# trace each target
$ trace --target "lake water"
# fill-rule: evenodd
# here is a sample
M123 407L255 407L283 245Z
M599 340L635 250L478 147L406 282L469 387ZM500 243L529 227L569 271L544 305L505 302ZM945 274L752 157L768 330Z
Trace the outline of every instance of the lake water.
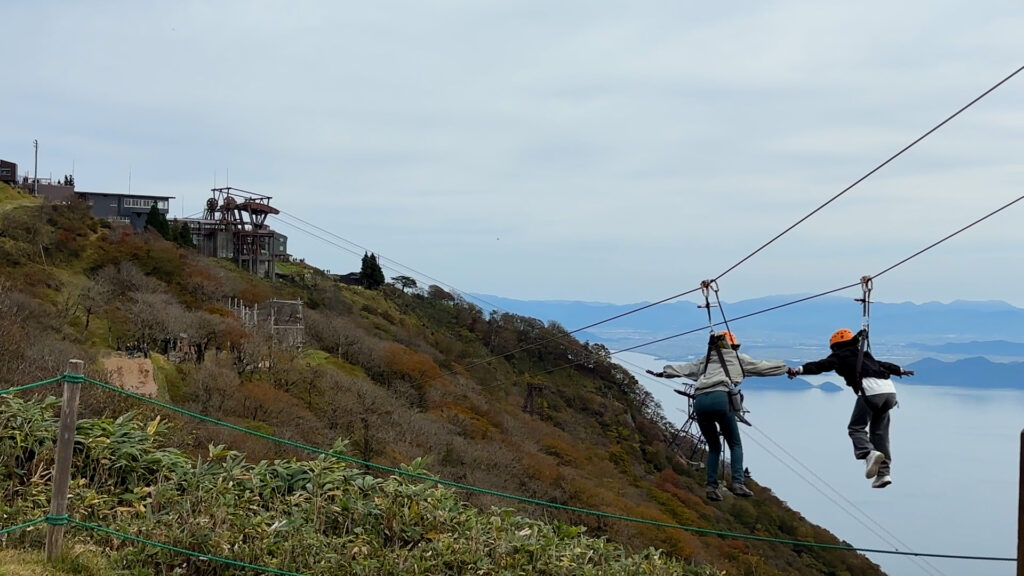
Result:
M747 378L743 387L752 428L741 425L745 463L754 479L807 518L856 547L973 556L1016 557L1017 539L1021 431L1024 426L1024 390L977 390L897 384L899 405L892 413L893 484L885 489L872 489L863 474L863 462L854 460L846 426L854 401L853 391L829 392L818 390L782 391L758 389L759 378ZM890 575L929 574L995 576L1013 576L1016 572L1015 562L915 558L885 554L867 554ZM643 354L628 352L614 355L661 402L666 416L677 425L686 420L687 399L672 392L674 380L658 379L642 374L644 369L660 370L668 362Z

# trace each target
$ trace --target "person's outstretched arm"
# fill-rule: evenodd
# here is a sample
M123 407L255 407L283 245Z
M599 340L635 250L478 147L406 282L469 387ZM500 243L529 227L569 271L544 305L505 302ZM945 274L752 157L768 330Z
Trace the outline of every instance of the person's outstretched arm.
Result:
M885 370L891 375L900 377L905 376L910 376L915 375L913 371L904 370L902 367L896 364L884 361L880 361L876 360L881 367Z
M648 370L647 372L652 375L665 378L673 378L684 377L692 379L696 379L700 374L701 360L691 362L682 364L664 365L662 372L655 372Z
M785 363L780 361L771 361L757 360L745 354L741 354L740 359L742 363L743 373L747 376L778 376L786 373L787 368ZM731 352L723 352L727 354Z
M837 358L833 354L823 359L805 363L800 368L800 373L804 374L813 375L820 374L826 372L834 371L839 365Z

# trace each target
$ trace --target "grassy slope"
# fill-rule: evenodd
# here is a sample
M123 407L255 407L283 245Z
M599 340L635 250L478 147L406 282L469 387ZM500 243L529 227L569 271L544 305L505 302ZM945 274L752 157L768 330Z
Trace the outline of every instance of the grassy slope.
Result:
M431 471L447 478L558 502L658 520L728 530L836 542L827 532L808 524L763 489L752 501L730 500L713 507L701 498L701 473L667 463L663 448L657 455L656 434L636 428L641 414L623 404L628 401L617 388L584 371L558 371L545 377L537 417L521 412L525 375L542 373L563 362L520 354L465 371L460 368L492 354L474 332L454 318L458 308L394 294L390 296L325 283L321 273L304 266L294 282L262 287L222 262L174 263L176 251L147 243L124 253L152 276L174 279L174 270L192 280L208 276L233 286L234 295L249 294L253 301L264 301L272 294L285 298L301 297L333 324L345 323L341 336L355 341L338 349L329 338L296 363L307 366L275 383L250 373L217 416L262 426L320 446L340 435L377 450L372 459L392 465L428 455ZM682 557L709 560L733 572L758 571L762 574L848 572L863 574L878 573L866 560L843 558L844 553L795 555L790 548L697 537L688 533L569 515L569 521L586 524L591 531L639 548L654 544ZM59 272L30 262L7 274L14 278L41 278L23 286L50 308L59 305L60 286L87 286L82 272L98 253L118 251L98 231L86 255L63 263ZM109 314L94 317L88 332L56 336L90 347L106 345L109 333L123 320ZM196 393L195 373L186 366L161 365L161 377L176 383L168 391L172 399L188 402ZM441 378L408 375L389 383L393 375L378 368L388 354L437 374L458 372ZM224 441L265 458L279 453L235 433L210 437L201 435L200 441ZM0 189L0 209L35 202L8 189ZM360 411L364 417L330 424L323 419ZM175 298L196 298L188 285L174 289ZM477 504L508 506L508 501L471 497ZM217 303L199 301L189 306L217 312ZM421 390L408 390L402 382L431 381ZM333 389L315 389L309 381L332 381ZM538 337L511 333L534 344ZM336 394L345 400L325 409ZM80 314L68 326L82 326ZM207 413L214 403L196 405ZM545 516L551 511L525 509ZM28 288L49 283L51 288Z
M71 551L66 558L54 564L47 563L43 552L0 548L0 576L98 576L111 573L102 566L99 555L94 552Z

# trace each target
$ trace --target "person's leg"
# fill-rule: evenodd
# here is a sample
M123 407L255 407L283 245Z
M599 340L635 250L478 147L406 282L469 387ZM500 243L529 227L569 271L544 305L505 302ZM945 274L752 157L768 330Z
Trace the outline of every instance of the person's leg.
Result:
M717 428L714 418L698 416L697 422L702 434L707 442L706 468L707 478L706 482L709 487L713 487L718 485L718 472L720 456L722 447Z
M885 457L878 469L878 476L886 476L890 475L892 457L889 438L890 416L890 411L896 404L896 393L885 393L869 396L868 401L873 411L869 427L870 440L873 448L883 453Z
M722 447L716 422L718 418L713 402L709 402L708 394L697 396L694 402L694 413L699 428L707 444L706 466L707 480L707 487L718 487L718 473L719 459Z
M730 462L731 476L730 483L734 484L736 483L743 484L744 480L743 467L743 453L742 444L737 422L733 413L730 411L719 417L719 424L724 438L730 450Z
M858 395L855 404L848 426L848 433L852 441L855 458L859 460L863 460L875 449L870 440L867 429L871 420L871 409L865 401L865 397Z

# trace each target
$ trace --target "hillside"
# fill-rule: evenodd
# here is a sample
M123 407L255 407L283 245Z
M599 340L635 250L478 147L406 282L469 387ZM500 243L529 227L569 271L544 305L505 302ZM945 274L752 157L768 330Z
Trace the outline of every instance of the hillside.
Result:
M611 557L636 567L660 549L665 573L690 574L688 565L710 566L730 574L880 574L879 568L862 556L846 551L722 537L587 514L588 509L657 522L776 538L841 544L833 535L809 523L764 488L753 484L756 498L711 504L703 499L703 472L676 454L671 427L651 395L599 345L578 342L560 326L513 314L485 315L481 309L436 287L366 289L339 284L321 271L295 262L273 283L241 273L229 262L203 258L152 233L137 234L90 218L84 206L41 204L9 190L0 190L0 389L43 380L63 371L69 358L85 359L88 378L113 383L103 359L132 345L148 347L159 400L245 428L397 469L406 465L441 478L494 492L444 490L428 497L466 513L464 524L484 523L503 527L486 536L494 549L563 550L543 573L613 573ZM434 490L427 485L327 462L300 450L125 399L106 390L85 388L80 415L101 429L154 423L153 447L107 455L106 465L89 468L88 451L79 454L78 480L87 491L72 497L72 514L133 530L151 529L154 516L166 519L161 535L185 547L277 565L302 566L314 573L335 573L311 560L310 550L327 553L341 544L379 560L377 573L403 573L394 563L427 540L469 538L462 527L424 528L415 545L360 515L329 516L321 506L355 507L352 486L357 480L376 505L393 511L405 526L409 514L427 514L423 501L399 498L394 492ZM5 435L0 518L28 518L45 509L44 486L16 469L46 471L46 443L28 453ZM338 469L331 498L299 486L260 497L232 491L228 463L252 483L258 467ZM304 343L301 349L289 344L264 321L246 323L229 302L266 309L273 299L303 302ZM182 560L170 552L155 552L76 529L70 536L81 547L112 547L120 566L154 571ZM331 527L278 543L263 532L280 498L311 509L315 521ZM484 547L467 544L452 555L467 565L429 573L468 573L475 562L479 573L502 573ZM38 533L9 536L2 546L38 550ZM250 514L220 515L210 493L219 494ZM54 406L34 403L41 411L33 421L48 427ZM198 477L200 468L212 484L189 488L183 477ZM45 390L0 401L8 406L45 395ZM218 526L239 530L237 539L214 539ZM548 536L532 543L514 540L523 531ZM517 495L557 507L509 500L493 492ZM168 458L170 469L156 466L153 453ZM190 522L187 510L206 519L211 522ZM595 551L576 557L565 548ZM443 556L444 548L416 550ZM584 558L605 559L591 568ZM484 511L514 508L514 514Z

